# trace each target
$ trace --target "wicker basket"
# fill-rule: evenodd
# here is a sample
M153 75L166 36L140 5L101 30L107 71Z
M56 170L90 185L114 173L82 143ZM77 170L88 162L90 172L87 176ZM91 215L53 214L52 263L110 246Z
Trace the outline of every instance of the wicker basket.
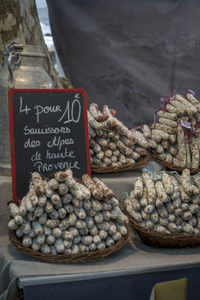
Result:
M144 227L139 225L125 209L124 213L128 216L130 223L132 226L137 232L143 241L147 244L154 247L173 248L174 248L194 247L200 244L200 235L186 234L180 234L176 233L172 234L165 233L161 233L157 231L150 229L148 229Z
M8 233L10 240L14 246L17 250L24 254L38 259L46 262L59 263L64 263L71 262L73 263L87 261L93 260L102 259L111 254L117 251L127 242L128 238L128 232L126 236L125 236L119 241L111 247L101 250L93 251L85 253L75 254L70 255L62 254L53 255L49 254L48 255L38 251L35 251L29 248L24 247L21 242L16 236L14 231L8 229Z
M150 157L150 155L148 152L147 155L141 157L140 161L139 159L135 164L127 164L117 167L104 167L95 165L91 165L91 169L92 173L114 173L126 171L132 170L136 169L141 168L146 165L149 161Z
M182 167L176 166L173 164L168 163L160 159L158 155L155 151L152 151L152 155L155 161L159 163L161 165L171 170L178 171L176 172L181 172L187 167ZM194 174L200 172L200 168L197 169L189 168L191 173Z

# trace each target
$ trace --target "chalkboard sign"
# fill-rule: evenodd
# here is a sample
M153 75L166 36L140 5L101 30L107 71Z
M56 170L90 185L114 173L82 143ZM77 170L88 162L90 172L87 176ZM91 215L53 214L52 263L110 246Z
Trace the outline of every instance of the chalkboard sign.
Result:
M11 156L12 166L13 196L15 200L20 199L26 194L29 188L30 172L37 171L46 176L47 176L59 170L64 170L67 168L71 168L75 177L80 178L82 174L86 173L90 174L89 147L87 119L87 113L86 94L85 90L79 89L50 89L39 89L34 90L30 89L14 89L9 91L10 130L11 142Z

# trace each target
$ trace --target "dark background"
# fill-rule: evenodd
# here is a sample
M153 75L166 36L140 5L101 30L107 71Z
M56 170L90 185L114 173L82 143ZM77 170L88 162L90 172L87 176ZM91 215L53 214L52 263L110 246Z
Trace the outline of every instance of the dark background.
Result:
M175 90L182 94L189 88L195 90L200 96L200 1L196 0L87 0L47 0L51 25L56 46L63 68L75 88L86 88L88 97L88 103L96 102L101 106L106 103L111 107L117 109L117 117L130 127L153 122L153 112L160 106L159 97L170 95Z

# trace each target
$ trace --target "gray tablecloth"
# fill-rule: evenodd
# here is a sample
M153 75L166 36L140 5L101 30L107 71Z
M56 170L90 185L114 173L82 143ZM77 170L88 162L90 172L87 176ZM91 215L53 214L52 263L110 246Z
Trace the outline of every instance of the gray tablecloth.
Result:
M161 270L164 268L168 269L173 268L178 269L183 267L196 266L200 266L200 247L189 249L157 249L144 245L136 233L131 233L129 241L121 250L102 261L73 264L67 264L43 263L21 254L13 247L8 238L7 233L7 224L8 214L7 201L12 198L11 185L11 177L0 177L0 201L1 205L0 214L0 299L12 299L15 292L16 283L18 278L25 278L31 276L44 276L67 275L70 277L72 275L97 273L102 274L105 272L120 271L128 270L133 273L150 271L154 269ZM138 171L134 171L127 173L123 173L116 175L108 175L104 176L104 181L114 189L118 197L122 197L123 192L130 192L132 185L133 179L138 175Z

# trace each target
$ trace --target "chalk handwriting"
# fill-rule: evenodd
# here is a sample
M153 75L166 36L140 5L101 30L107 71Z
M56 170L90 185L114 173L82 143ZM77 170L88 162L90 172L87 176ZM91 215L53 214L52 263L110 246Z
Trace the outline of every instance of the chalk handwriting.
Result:
M55 134L66 134L71 132L71 130L67 127L54 127L38 128L40 127L30 128L31 127L27 126L28 125L24 126L24 135L38 135Z
M76 123L80 122L81 112L81 105L78 99L79 99L79 94L75 94L75 99L71 102L68 100L64 109L64 113L60 105L45 106L39 105L35 105L33 108L35 116L36 114L36 119L37 123L39 123L41 119L42 115L48 114L51 113L60 113L62 114L60 118L59 117L58 122L63 122L63 124L66 124L71 122ZM20 102L19 113L24 113L27 115L32 109L26 105L24 107L23 104L23 99L24 98L20 97Z
M53 147L57 147L60 151L62 147L62 146L67 145L69 145L74 144L74 140L71 138L64 139L59 136L60 137L54 136L51 140L47 142L47 147L51 148Z
M74 99L71 105L71 111L70 108L70 103L71 102L67 101L66 107L64 111L64 112L61 117L58 121L59 122L63 121L64 125L65 124L72 122L77 123L80 121L81 111L81 105L79 101L80 100ZM77 106L77 115L75 115L75 106Z
M41 154L38 150L32 155L31 156L31 161L34 161L32 162L37 161L41 160Z
M24 143L24 147L25 149L28 148L35 148L40 146L41 144L42 143L38 140L31 140L31 138L27 138L29 139Z
M38 161L33 164L34 168L37 168L38 172L48 172L54 170L62 170L67 168L76 169L80 169L78 161L70 162L65 162L49 163L51 164L40 162L42 161Z
M82 110L80 99L81 93L76 93L72 102L71 99L64 101L59 105L33 104L24 102L23 96L20 96L19 109L19 114L33 115L36 123L33 126L24 124L23 129L23 133L25 138L23 146L26 151L30 151L30 160L33 167L42 173L49 172L56 170L63 170L67 168L76 169L80 169L79 162L76 157L76 150L69 146L75 144L74 136L70 136L71 130L68 126L63 124L72 123L76 123L80 122ZM53 114L54 124L52 123L41 122L47 114ZM45 137L43 141L43 136L48 136L47 141ZM42 127L39 123L45 124ZM38 137L42 135L41 139Z
M46 106L44 107L40 105L35 105L37 106L34 106L35 113L36 115L37 123L41 122L40 121L40 115L43 114L53 113L62 112L62 111L59 105L55 106Z
M75 158L74 151L68 151L67 147L66 147L63 152L58 152L56 153L52 152L48 149L47 148L46 155L46 159L58 159L71 158Z
M23 100L21 96L20 99L20 107L19 112L21 113L25 112L26 114L26 116L29 112L30 110L31 112L31 108L28 108L28 106L26 104L24 109L23 107Z

